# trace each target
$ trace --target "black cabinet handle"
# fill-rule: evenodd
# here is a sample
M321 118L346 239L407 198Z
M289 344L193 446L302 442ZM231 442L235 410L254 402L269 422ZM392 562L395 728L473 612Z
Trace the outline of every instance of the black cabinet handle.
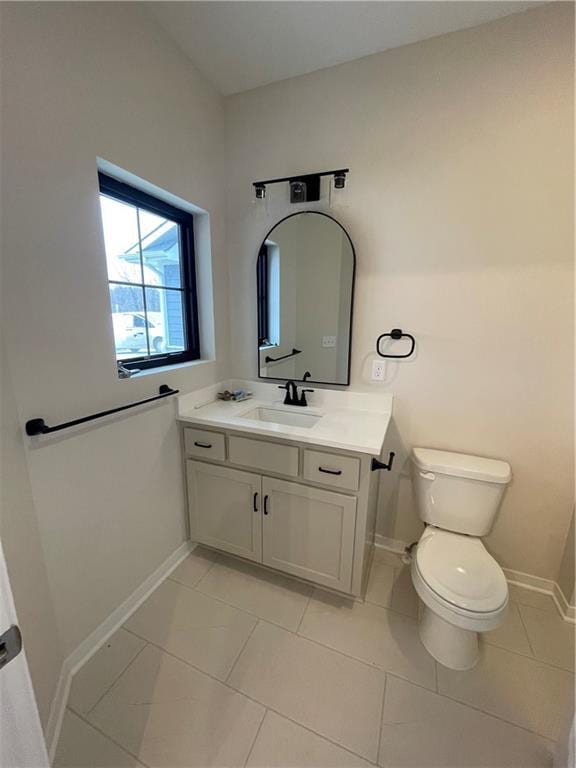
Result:
M334 475L338 476L342 474L342 470L335 470L327 469L322 467L318 467L319 472L327 474Z
M194 446L201 448L208 449L212 448L212 444L205 443L201 443L196 441L194 442Z
M258 492L255 492L253 496L253 511L256 512L258 511L258 506L257 502L258 498Z
M263 512L264 510L264 515L268 515L268 495L265 495L264 498L264 505Z

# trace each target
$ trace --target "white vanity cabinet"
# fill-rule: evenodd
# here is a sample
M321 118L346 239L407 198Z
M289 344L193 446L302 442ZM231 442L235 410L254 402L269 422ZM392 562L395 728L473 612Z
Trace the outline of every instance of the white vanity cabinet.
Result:
M271 478L263 478L263 513L262 562L268 566L340 591L350 592L354 551L354 538L356 519L356 498L333 492Z
M357 596L363 594L373 543L377 497L377 473L371 471L371 456L334 450L316 450L316 446L243 435L232 431L201 431L184 426L184 440L191 536L192 540L338 591Z
M257 562L261 562L262 542L262 517L259 506L261 495L261 477L251 473L188 459L187 464L187 479L190 516L190 530L192 540Z

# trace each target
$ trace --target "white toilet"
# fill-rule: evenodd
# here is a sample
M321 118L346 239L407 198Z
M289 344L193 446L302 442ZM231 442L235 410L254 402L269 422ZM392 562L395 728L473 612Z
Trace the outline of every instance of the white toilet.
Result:
M506 614L508 599L507 583L501 567L485 548L480 537L489 534L512 474L507 462L431 449L413 448L411 473L419 514L427 526L419 541L412 562L412 579L416 590L424 605L420 620L420 638L430 654L444 666L459 670L471 669L478 661L478 633L492 630L501 624Z

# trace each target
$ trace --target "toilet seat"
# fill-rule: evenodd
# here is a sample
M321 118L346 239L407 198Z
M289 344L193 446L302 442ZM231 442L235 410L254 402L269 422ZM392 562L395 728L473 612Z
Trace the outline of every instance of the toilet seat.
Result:
M506 607L508 599L507 583L502 570L494 558L488 553L480 539L439 529L429 526L419 541L413 566L424 585L433 592L437 602L463 616L489 619L498 615Z

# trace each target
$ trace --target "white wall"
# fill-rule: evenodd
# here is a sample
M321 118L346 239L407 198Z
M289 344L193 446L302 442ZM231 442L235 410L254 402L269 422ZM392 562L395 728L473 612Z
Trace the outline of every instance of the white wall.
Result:
M11 584L26 652L41 719L46 722L64 656L63 646L53 606L52 594L47 575L46 564L38 522L33 502L24 446L9 367L2 344L0 351L0 537L8 567Z
M332 212L348 228L355 245L358 259L352 357L352 387L367 390L376 336L395 327L404 327L418 338L418 354L410 363L389 365L385 391L395 392L396 429L389 444L404 456L411 445L432 446L508 459L515 475L488 545L503 566L555 579L573 507L573 265L573 21L571 5L567 3L542 7L483 26L387 52L231 97L227 101L230 270L236 288L231 294L231 343L234 376L254 377L252 348L256 329L254 265L259 242L272 223L288 213L285 190L270 186L266 206L252 203L252 180L350 166L349 186L339 198L334 191ZM407 478L385 476L386 491L378 522L380 533L409 540L419 534Z
M15 393L15 414L20 427L30 417L42 417L54 424L152 395L163 382L188 392L227 376L227 272L224 248L224 125L222 100L156 26L140 4L120 3L2 3L2 197L3 319ZM159 406L35 447L25 443L32 494L63 655L67 655L186 539L183 483L173 402L165 401ZM125 381L117 380L97 185L98 156L208 211L211 215L212 261L215 307L216 361Z

